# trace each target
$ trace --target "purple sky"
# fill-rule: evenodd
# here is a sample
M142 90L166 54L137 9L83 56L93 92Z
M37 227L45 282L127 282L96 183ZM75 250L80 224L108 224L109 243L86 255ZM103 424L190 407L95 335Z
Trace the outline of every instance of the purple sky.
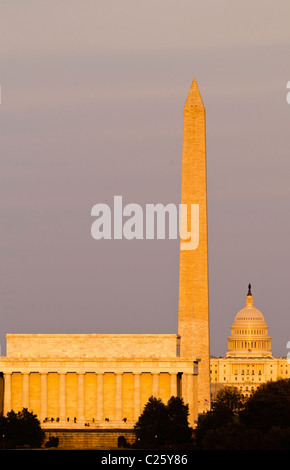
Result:
M290 215L290 106L286 100L286 85L290 78L289 0L258 0L254 1L132 0L113 1L73 0L12 1L2 0L0 4L1 164L0 202L1 218L0 254L1 263L0 298L2 354L5 354L5 334L11 333L177 333L179 258L179 240L126 240L96 241L91 236L91 208L98 202L112 203L114 195L122 195L125 203L179 203L181 192L182 130L183 108L190 85L195 75L206 108L207 126L208 207L211 355L225 355L231 325L237 312L244 306L247 286L251 282L255 306L263 312L272 338L272 352L278 356L288 354L286 345L290 337L289 305L290 253L289 247Z

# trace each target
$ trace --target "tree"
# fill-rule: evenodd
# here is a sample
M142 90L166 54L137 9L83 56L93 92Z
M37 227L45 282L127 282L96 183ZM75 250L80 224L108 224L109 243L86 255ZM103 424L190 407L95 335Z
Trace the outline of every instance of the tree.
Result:
M38 417L24 408L16 414L13 410L8 412L6 416L2 417L0 425L2 434L3 444L7 447L28 446L37 448L41 446L44 438L44 433L37 418Z
M169 400L167 406L167 410L169 421L167 436L168 443L173 445L176 444L186 443L191 441L192 433L192 429L189 425L188 420L189 412L188 405L183 404L183 399L176 397L172 396Z
M188 443L191 438L192 430L189 426L188 421L188 406L183 404L183 400L177 397L171 397L166 406L161 400L151 396L145 406L143 411L135 425L136 436L138 444L144 447L157 447L178 445L182 443Z
M290 379L283 379L273 382L263 383L243 405L239 400L239 395L228 389L221 392L211 411L199 417L197 427L194 432L197 448L208 450L271 450L290 450Z
M206 413L199 416L197 426L194 432L195 441L198 447L202 448L204 445L206 435L210 432L212 436L217 429L223 428L223 432L230 429L237 424L239 410L242 408L242 397L239 391L234 387L225 387L218 392L217 398L215 403L213 403L212 409ZM220 437L221 432L217 433Z
M238 425L235 425L230 428L226 427L221 427L216 429L212 429L207 432L203 440L202 445L202 450L259 450L276 449L270 441L266 441L266 438L261 431L255 429L251 430L243 428Z
M135 425L136 437L138 441L142 444L146 446L150 446L154 445L158 447L164 445L167 438L167 434L169 422L166 406L161 400L151 396L145 406L143 411Z
M216 401L213 404L213 410L218 410L222 408L228 410L229 414L233 414L239 412L243 407L242 398L241 394L236 387L224 387L218 392Z
M240 414L241 422L248 428L254 428L259 429L266 434L272 427L285 428L290 427L290 379L280 379L280 380L268 382L260 386L247 401L243 410Z

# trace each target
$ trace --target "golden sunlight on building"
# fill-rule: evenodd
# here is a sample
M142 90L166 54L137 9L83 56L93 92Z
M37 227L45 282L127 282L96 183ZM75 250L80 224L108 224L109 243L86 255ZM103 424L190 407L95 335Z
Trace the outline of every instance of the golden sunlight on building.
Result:
M150 396L161 398L165 404L171 396L180 396L189 407L189 423L193 427L199 413L210 409L209 341L207 229L205 127L205 110L195 78L190 88L183 112L182 205L198 205L200 217L194 224L199 228L198 247L180 246L180 267L178 332L174 334L58 334L6 334L7 355L0 358L0 406L5 414L11 410L18 411L24 407L37 414L43 428L50 432L57 430L77 431L102 430L124 432L132 429Z
M278 358L274 358L271 351L271 338L268 334L268 328L263 315L253 304L253 298L251 290L251 285L249 285L245 307L238 312L232 325L231 330L231 334L228 338L228 350L225 357L221 358L210 357L211 389L212 400L215 400L217 394L220 389L225 386L236 386L245 398L249 397L261 384L270 381L274 381L283 378L289 378L290 368L286 357Z

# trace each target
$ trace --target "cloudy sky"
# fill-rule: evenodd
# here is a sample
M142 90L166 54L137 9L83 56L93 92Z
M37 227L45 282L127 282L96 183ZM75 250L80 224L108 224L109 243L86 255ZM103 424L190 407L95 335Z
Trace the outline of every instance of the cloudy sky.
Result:
M179 203L181 192L182 122L183 108L192 79L196 77L206 109L207 131L208 208L211 355L225 355L230 327L237 312L244 306L248 282L252 283L254 303L264 314L272 340L272 350L275 355L285 355L290 334L289 306L290 302L290 214L290 105L286 100L290 69L290 0L236 0L114 0L0 0L0 82L1 86L0 125L0 205L1 227L0 243L1 275L0 282L1 346L5 355L5 334L11 333L177 333L179 258L179 240L94 240L91 236L91 210L94 204L104 202L112 204L114 195L122 195L124 203Z

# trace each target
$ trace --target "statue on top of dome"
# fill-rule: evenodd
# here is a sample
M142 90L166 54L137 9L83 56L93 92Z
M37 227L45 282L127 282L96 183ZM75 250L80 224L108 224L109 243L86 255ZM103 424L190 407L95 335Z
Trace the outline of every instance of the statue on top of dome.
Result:
M251 289L251 284L249 284L248 287L248 294L246 295L251 296L252 296Z

